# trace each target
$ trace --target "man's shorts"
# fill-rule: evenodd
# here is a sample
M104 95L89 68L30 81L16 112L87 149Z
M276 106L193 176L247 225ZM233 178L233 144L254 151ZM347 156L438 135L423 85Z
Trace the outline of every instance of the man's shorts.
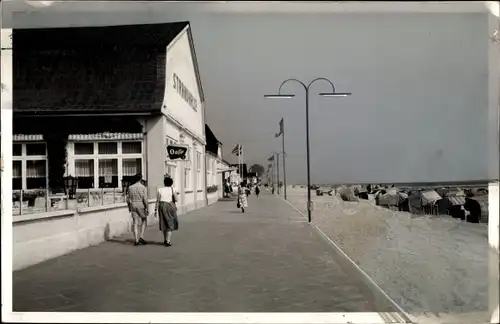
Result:
M141 224L145 221L147 220L147 216L146 211L142 203L140 204L135 204L133 203L131 207L131 215L133 220L133 224Z

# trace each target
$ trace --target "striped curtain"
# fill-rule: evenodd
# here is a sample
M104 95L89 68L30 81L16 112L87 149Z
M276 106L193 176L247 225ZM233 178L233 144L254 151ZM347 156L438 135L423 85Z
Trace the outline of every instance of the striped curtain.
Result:
M104 176L110 174L108 175L117 176L118 174L118 166L117 159L103 159L99 160L99 176Z
M46 161L44 160L28 160L26 163L26 177L29 178L45 178L46 176Z
M94 160L75 160L75 171L76 177L93 177L94 175Z
M13 175L12 173L13 178L21 178L22 176L22 166L21 161L13 161Z
M122 168L123 176L133 176L137 174L142 172L141 169L141 159L123 159Z
M100 142L102 143L98 143L98 154L117 154L117 142Z

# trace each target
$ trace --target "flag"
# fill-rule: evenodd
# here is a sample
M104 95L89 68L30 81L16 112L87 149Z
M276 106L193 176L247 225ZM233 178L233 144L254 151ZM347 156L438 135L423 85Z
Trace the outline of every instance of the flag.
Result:
M284 133L284 119L282 118L279 123L280 130L279 133L276 134L275 137L278 137Z
M232 154L234 154L238 156L241 155L242 151L242 145L239 144L238 143L232 151Z
M274 161L274 155L272 155L269 159L268 157L268 161Z

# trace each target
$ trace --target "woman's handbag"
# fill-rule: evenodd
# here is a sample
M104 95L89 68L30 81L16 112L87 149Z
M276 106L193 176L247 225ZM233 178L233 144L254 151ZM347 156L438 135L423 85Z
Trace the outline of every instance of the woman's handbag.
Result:
M173 189L171 186L172 198L172 202L175 204L177 202L176 197L173 191Z

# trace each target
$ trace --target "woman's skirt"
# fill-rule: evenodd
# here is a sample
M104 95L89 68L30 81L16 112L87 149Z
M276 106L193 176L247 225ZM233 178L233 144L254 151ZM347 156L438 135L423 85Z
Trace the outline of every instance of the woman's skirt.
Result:
M239 201L240 208L247 208L248 206L247 196L246 193L242 193L244 194L240 194L238 198L238 203Z
M159 227L160 231L164 232L168 230L173 231L178 230L179 227L177 213L177 208L174 203L166 202L159 202Z

